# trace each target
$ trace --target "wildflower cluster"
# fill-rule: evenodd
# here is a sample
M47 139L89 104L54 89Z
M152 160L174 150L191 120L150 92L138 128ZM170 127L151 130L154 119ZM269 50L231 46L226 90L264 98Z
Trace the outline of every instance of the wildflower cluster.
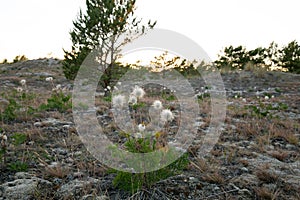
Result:
M63 112L71 108L71 96L67 94L64 93L66 93L66 89L64 88L62 88L61 84L54 85L53 77L48 77L44 80L47 82L51 82L52 88L52 92L51 97L47 99L47 103L46 104L42 104L40 107L41 110L56 110L60 112Z
M26 81L27 80L23 79L21 80L20 81L20 85L22 86L17 87L16 90L18 93L22 93L26 88Z
M143 105L147 105L142 101L146 93L143 88L139 87L140 86L135 86L133 90L130 94L127 101L125 96L121 94L115 95L112 100L113 106L118 109L123 108L128 102L130 109L136 111L132 115L132 117L135 129L133 135L137 138L153 137L157 136L157 133L162 131L162 130L163 124L167 125L169 123L174 120L174 115L170 109L163 109L163 106L161 100L155 100L149 109L152 109L153 116L151 116L151 123L148 122L148 126L152 125L151 131L147 130L146 121L142 120L146 118L145 113L142 109Z
M169 147L167 139L169 131L169 124L176 118L170 109L164 109L163 104L160 100L156 100L152 103L147 103L146 93L143 87L135 86L127 98L125 95L119 94L112 97L112 102L115 109L121 109L128 105L133 125L132 128L132 133L126 133L126 141L122 147L125 151L133 153L148 153L156 151L161 151L165 157L171 158L175 157L174 151L176 148ZM155 183L155 182L175 174L187 166L188 162L187 154L183 154L185 155L170 165L157 171L133 174L128 172L117 171L117 175L113 181L114 185L123 189L135 192L143 187L148 187ZM138 164L141 161L138 160L134 161L130 161L127 163L131 166L134 173L134 167L145 167ZM162 166L164 161L156 158L151 159L152 165ZM149 108L150 121L147 117L145 108ZM145 168L144 171L148 171Z

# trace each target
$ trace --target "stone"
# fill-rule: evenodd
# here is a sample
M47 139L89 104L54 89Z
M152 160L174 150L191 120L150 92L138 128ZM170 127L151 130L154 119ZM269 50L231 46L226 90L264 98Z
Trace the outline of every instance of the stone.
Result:
M81 200L109 200L109 197L105 196L107 195L98 196L90 195L86 195L82 197Z
M63 199L70 198L74 197L83 196L87 194L92 193L94 194L95 190L94 187L100 184L100 180L92 178L84 181L76 179L69 182L61 186L60 188L57 192L58 198ZM99 198L94 198L94 197L91 199L101 199ZM105 196L103 196L103 199L105 199ZM91 198L89 197L90 198L85 198L87 199Z
M34 125L36 127L41 127L42 125L42 123L40 122L35 122Z
M250 171L247 169L249 168L244 167L243 168L242 166L241 171L246 172Z
M1 197L2 195L3 199L15 200L19 200L20 199L25 200L34 199L34 192L38 189L38 185L39 186L44 188L49 187L49 189L52 185L52 183L46 180L32 176L31 174L21 172L15 174L15 178L17 178L16 180L4 183L5 184L0 185L0 191L2 191Z

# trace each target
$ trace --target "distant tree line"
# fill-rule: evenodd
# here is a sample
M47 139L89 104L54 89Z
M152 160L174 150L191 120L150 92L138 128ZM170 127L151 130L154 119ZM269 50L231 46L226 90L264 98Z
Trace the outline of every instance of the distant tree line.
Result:
M280 48L278 46L274 41L267 48L259 47L253 50L247 50L242 46L234 47L232 46L226 47L222 53L219 57L214 63L216 67L220 69L224 67L229 67L233 69L244 69L247 63L251 63L257 67L264 67L270 69L271 67L282 68L286 69L290 72L295 73L300 73L300 46L295 39L287 45Z
M28 58L24 55L20 56L22 55L19 55L14 58L12 63L15 63L28 60ZM5 59L0 63L3 64L9 64L10 62L9 63L7 59Z

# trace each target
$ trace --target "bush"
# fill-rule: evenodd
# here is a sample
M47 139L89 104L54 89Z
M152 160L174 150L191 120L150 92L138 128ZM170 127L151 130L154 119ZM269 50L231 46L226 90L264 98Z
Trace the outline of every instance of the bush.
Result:
M65 94L61 91L57 92L53 92L50 98L47 99L47 104L43 104L39 106L40 110L51 111L55 111L64 112L66 111L72 107L71 99L71 95L67 95Z
M17 101L12 98L8 99L9 103L6 107L3 112L0 113L0 117L1 121L3 121L7 122L15 120L17 116L17 109L18 111L21 107L17 102Z
M184 153L178 160L166 167L158 170L156 171L144 173L135 173L137 174L127 172L119 171L115 171L115 170L112 172L117 172L117 176L114 178L113 183L114 186L130 192L134 193L144 188L149 188L157 182L178 174L182 172L187 166L189 162L187 153ZM149 150L148 147L143 147L143 150Z

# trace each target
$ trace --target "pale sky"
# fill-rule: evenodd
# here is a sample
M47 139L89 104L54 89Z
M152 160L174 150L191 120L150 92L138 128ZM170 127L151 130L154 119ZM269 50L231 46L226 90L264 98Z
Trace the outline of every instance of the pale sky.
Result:
M299 0L275 0L271 1L263 0L181 0L137 0L137 5L136 16L143 18L146 22L148 19L157 20L157 28L162 28L172 30L183 34L198 43L208 54L214 61L217 57L217 54L225 47L231 45L235 46L242 45L250 50L260 46L267 47L273 40L280 45L284 45L294 40L300 41L300 23ZM61 48L70 49L71 45L69 32L72 28L72 23L80 9L85 6L85 0L1 0L0 5L0 62L5 58L11 60L17 55L25 55L31 59L41 58L49 56L63 58L63 52Z

